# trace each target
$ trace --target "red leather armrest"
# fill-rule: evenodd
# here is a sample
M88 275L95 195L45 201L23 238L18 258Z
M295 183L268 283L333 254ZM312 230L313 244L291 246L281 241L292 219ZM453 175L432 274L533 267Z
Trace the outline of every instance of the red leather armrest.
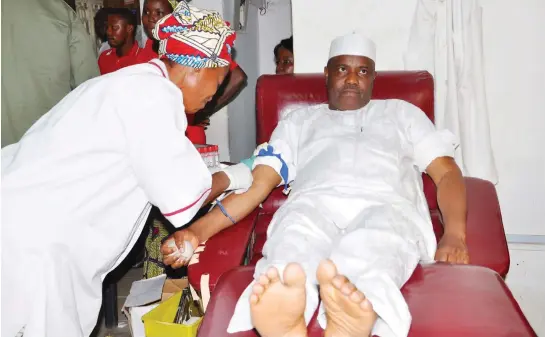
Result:
M208 273L210 277L209 281L210 291L213 291L219 277L227 271L235 267L242 265L252 234L259 208L257 209L235 225L224 230L206 241L204 250L199 255L199 262L193 264L188 267L188 279L191 285L199 292L200 288L201 275Z
M247 286L253 280L254 266L243 266L228 271L220 277L216 291L212 293L203 321L200 326L196 337L258 337L257 333L253 330L232 334L228 334L226 331L234 311L237 300Z
M508 248L502 220L498 198L494 185L486 180L465 177L467 196L468 213L467 222L467 241L470 257L470 264L487 267L497 272L504 278L509 270L510 261Z

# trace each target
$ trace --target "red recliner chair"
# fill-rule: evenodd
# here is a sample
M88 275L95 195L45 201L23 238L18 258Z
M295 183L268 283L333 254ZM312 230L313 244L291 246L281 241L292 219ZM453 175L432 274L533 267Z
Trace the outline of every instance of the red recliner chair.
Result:
M536 336L503 280L509 268L509 255L495 188L490 182L473 178L466 178L468 202L467 240L472 266L455 266L442 264L419 266L402 290L413 316L410 336L430 337L465 336ZM200 289L201 276L208 273L212 295L198 337L215 337L228 336L226 328L234 310L236 300L253 278L253 266L261 256L261 250L266 239L266 231L273 214L286 198L280 188L273 191L262 206L237 224L208 240L199 254L198 262L189 266L189 281L196 289ZM257 139L259 144L268 140L277 123L279 115L284 108L292 104L313 104L327 102L327 94L323 75L262 76L257 82ZM396 98L406 100L421 108L433 122L434 114L434 89L432 76L426 72L380 72L377 77L373 93L373 99ZM442 236L443 228L437 203L435 186L428 176L424 175L424 191L426 195L435 232L438 239ZM309 327L309 336L321 336L321 330L314 318ZM233 335L236 336L257 336L254 330Z

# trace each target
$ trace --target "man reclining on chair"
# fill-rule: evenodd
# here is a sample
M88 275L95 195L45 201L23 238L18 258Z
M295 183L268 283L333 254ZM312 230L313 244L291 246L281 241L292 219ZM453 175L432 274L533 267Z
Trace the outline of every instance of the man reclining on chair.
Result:
M318 319L327 337L360 337L372 334L400 337L407 336L412 319L400 290L419 262L445 261L455 263L468 263L469 258L465 241L466 227L466 198L463 177L453 158L456 141L449 131L436 131L434 125L419 108L400 100L370 100L375 75L375 46L373 42L355 33L335 39L331 44L330 58L325 69L329 103L293 111L279 121L268 145L262 148L254 162L253 183L247 192L227 197L223 202L223 210L215 209L190 227L172 235L178 246L186 239L194 246L246 216L261 203L276 186L294 182L289 197L275 214L269 226L262 259L257 263L254 282L248 286L239 300L228 329L230 333L256 328L262 337L307 336L306 327L319 303L317 284L322 302ZM437 246L422 185L421 175L424 171L429 174L437 187L438 200L446 232ZM178 267L188 262L178 257L167 241L162 248L166 263Z

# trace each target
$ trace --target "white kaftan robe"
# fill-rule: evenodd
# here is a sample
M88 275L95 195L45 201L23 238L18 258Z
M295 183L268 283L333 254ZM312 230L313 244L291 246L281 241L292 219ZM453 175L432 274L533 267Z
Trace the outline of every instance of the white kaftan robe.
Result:
M2 336L14 336L25 325L24 337L73 337L88 336L96 324L102 297L102 282L105 276L123 260L139 236L152 204L156 205L177 228L184 225L194 216L209 193L211 185L211 175L195 148L184 135L187 124L181 91L169 80L164 64L155 59L149 63L133 66L85 82L67 96L32 126L21 141L2 150Z
M280 154L289 169L288 183L294 180L289 198L276 212L268 229L268 238L263 250L263 257L256 266L255 274L256 278L273 264L281 272L288 262L299 262L307 273L307 304L304 317L308 323L318 305L316 270L320 261L329 257L337 265L339 272L345 275L368 297L379 317L373 333L385 337L402 337L408 335L411 319L408 308L399 290L411 275L419 261L432 262L436 248L436 240L423 190L421 174L436 157L453 156L456 140L449 131L436 131L434 125L418 107L400 100L372 100L366 107L353 111L332 111L325 104L292 111L280 121L269 142L276 154ZM250 285L241 296L228 330L232 332L252 329L249 307ZM256 157L254 165L269 165L280 173L281 161L274 156ZM317 320L325 327L325 313L321 310Z

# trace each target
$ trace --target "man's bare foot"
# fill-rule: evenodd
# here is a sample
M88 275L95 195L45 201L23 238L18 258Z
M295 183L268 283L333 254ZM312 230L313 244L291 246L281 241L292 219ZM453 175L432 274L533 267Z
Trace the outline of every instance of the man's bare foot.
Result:
M325 330L325 337L359 337L370 336L372 329L377 318L371 304L365 297L345 276L338 274L336 266L331 260L325 260L320 263L317 272L317 277L320 287L320 296L325 308L327 320L327 326Z
M252 320L254 326L262 337L307 337L307 330L304 318L304 311L306 303L306 295L305 288L306 276L301 266L295 263L291 263L286 266L283 275L283 283L280 279L278 271L275 267L271 267L262 275L254 286L250 300Z

